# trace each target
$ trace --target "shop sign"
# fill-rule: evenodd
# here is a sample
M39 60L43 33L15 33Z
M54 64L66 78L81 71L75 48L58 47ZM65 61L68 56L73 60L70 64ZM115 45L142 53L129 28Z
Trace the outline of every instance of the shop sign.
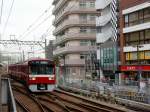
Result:
M136 66L127 66L127 70L136 70Z
M121 66L121 71L139 71L137 70L144 71L150 71L150 66L144 65L146 66L142 66L134 65L136 66L131 65L133 66Z

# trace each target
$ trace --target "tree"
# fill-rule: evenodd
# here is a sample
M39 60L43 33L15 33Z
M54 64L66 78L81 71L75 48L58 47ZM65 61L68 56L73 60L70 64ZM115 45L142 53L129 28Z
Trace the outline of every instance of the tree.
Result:
M53 60L56 66L59 66L60 64L59 57L53 57Z

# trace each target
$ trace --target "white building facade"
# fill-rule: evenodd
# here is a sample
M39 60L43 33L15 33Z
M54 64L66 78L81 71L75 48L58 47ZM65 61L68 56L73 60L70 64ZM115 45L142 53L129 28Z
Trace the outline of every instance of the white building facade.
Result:
M97 13L95 7L95 0L54 0L53 3L54 7L53 12L54 17L55 15L55 21L54 19L53 24L55 27L55 31L54 29L53 33L56 38L55 43L56 48L53 53L54 57L58 57L60 65L62 69L62 73L68 79L73 80L84 79L85 77L85 58L87 54L91 51L96 51L96 27L95 16Z
M101 77L105 76L114 79L115 77L115 75L114 75L117 70L118 57L117 59L118 53L117 55L118 49L117 45L118 41L118 10L119 6L118 5L118 1L116 0L96 0L95 5L96 8L99 13L99 14L96 18L96 28L97 26L96 42L98 47L97 52L97 59L100 60L100 67L103 73L102 75L101 73Z

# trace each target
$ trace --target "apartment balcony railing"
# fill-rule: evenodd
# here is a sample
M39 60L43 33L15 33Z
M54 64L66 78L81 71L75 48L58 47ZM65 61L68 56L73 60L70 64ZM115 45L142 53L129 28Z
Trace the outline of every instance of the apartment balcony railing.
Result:
M85 65L85 59L67 59L66 58L65 63L63 59L60 63L60 65L65 66L63 65L67 66L65 65L71 65L69 66L73 65L77 65L75 66L80 65Z
M53 8L52 13L55 14L55 12L59 9L60 9L61 6L66 2L68 1L66 0L59 0L55 7Z
M78 26L95 26L96 22L94 19L93 21L89 20L83 21L75 19L71 19L69 20L65 20L62 24L57 27L56 28L53 32L54 36L55 35L61 31L62 31L67 28L73 26L73 27Z
M55 45L57 45L68 40L82 39L94 39L92 40L96 39L96 32L94 33L69 33L63 36L61 36L57 37L56 42L55 40Z
M55 19L53 21L53 25L56 25L61 19L62 21L62 17L63 18L67 15L71 13L77 13L86 12L84 11L91 13L93 12L96 13L96 9L94 8L81 8L78 6L74 6L76 7L73 7L69 8L71 7L66 7L63 12L64 13L62 13L57 16L55 16Z
M109 39L110 37L111 39L113 35L112 28L109 28L109 29L101 33L97 33L96 38L97 36L96 40L97 38L96 42L99 43L103 43Z
M103 9L107 6L113 1L111 0L96 0L96 1L95 5L96 9Z
M102 26L106 25L110 20L111 22L111 13L110 13L97 17L96 18L96 26Z
M67 53L81 52L94 51L96 50L96 46L67 46L62 48L57 48L57 49L53 51L53 55L59 55Z

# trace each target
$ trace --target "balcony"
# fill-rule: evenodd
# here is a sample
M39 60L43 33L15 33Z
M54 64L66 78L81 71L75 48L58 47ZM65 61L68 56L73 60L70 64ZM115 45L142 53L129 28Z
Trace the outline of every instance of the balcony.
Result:
M96 38L96 33L69 33L63 36L59 37L58 36L55 42L55 45L57 45L63 42L70 40L84 39L91 39L95 40Z
M57 23L60 21L66 16L72 13L72 14L77 13L99 13L95 11L97 10L94 8L81 8L77 6L75 7L71 7L73 8L68 7L65 9L63 13L62 13L53 20L53 25L59 24Z
M109 39L110 38L112 38L113 34L112 29L110 27L108 30L101 33L97 33L96 38L96 42L99 43L103 43Z
M68 65L66 66L70 65L69 66L73 65L74 66L85 65L85 59L67 59L66 58L65 63L64 65L64 60L63 60L60 62L62 66L66 65L64 66Z
M58 0L58 1L53 10L52 11L53 14L55 14L55 12L59 10L62 5L65 5L63 4L67 2L67 0ZM55 1L56 1L57 0L55 0ZM54 1L54 3L55 3L55 2Z
M149 29L150 27L150 22L146 22L148 23L142 23L137 25L131 26L124 28L123 29L123 33L128 33L142 30Z
M59 55L69 53L82 52L92 51L96 51L96 46L68 46L61 48L57 48L57 49L53 51L53 55Z
M136 44L134 48L134 46L125 46L123 49L124 52L133 52L137 51L137 49ZM150 44L142 44L141 46L143 47L139 48L139 52L140 51L150 50Z
M54 36L55 35L67 28L71 27L75 27L86 26L95 26L96 24L95 20L91 21L89 20L85 21L81 21L76 19L69 19L71 20L66 20L53 31Z
M96 18L96 26L103 26L107 24L111 19L111 13L107 13L109 14L106 14Z
M108 6L111 2L113 0L96 0L96 1L95 5L96 9L103 9Z

